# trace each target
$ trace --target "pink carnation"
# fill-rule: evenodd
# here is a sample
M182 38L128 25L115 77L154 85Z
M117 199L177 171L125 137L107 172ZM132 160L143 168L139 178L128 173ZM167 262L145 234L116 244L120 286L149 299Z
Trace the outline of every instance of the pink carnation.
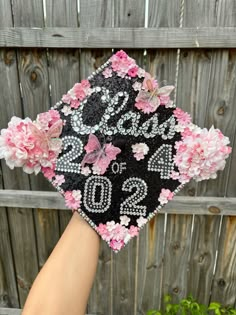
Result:
M206 128L202 129L196 127L191 133L189 128L187 133L182 134L183 139L181 141L177 142L175 146L176 150L176 154L174 158L174 162L178 168L180 175L185 181L194 178L197 182L205 179L216 178L216 172L219 170L223 170L225 166L225 161L228 156L231 152L231 147L227 146L229 143L229 139L222 134L220 130L211 127L209 131Z
M136 66L128 70L128 75L131 77L136 77L138 72L138 67Z
M55 175L54 169L55 171L55 166L54 164L52 168L46 167L41 167L41 170L44 176L47 178L51 180Z
M134 69L130 72L134 77L134 75L136 71L136 65L135 60L129 57L123 50L119 51L110 58L112 70L118 73L116 74L121 77L125 77L125 76L133 67ZM138 72L138 68L137 67L137 72ZM137 74L136 72L136 74L135 77Z
M71 209L74 210L78 210L76 209L80 208L81 200L82 197L81 192L80 190L75 190L71 191L66 191L64 195L65 199L66 206Z
M124 246L124 242L123 240L119 240L113 239L109 242L111 243L109 244L111 248L115 251L117 251L121 250Z
M168 201L169 200L173 199L174 195L175 194L168 189L165 189L163 187L159 196L158 201L159 201L161 205L166 204Z
M23 170L27 173L33 173L37 174L43 166L48 178L52 176L47 169L49 168L53 169L58 155L61 151L61 147L62 143L59 137L61 133L63 123L57 111L53 110L49 111L38 115L36 121L32 122L29 118L23 120L17 117L13 117L9 123L8 128L1 131L0 142L0 158L4 158L8 166L12 169L15 167L23 167Z
M191 117L188 113L183 111L182 109L178 108L176 108L173 112L174 116L176 117L178 122L180 125L184 125L184 126L190 123L191 121Z
M102 73L106 79L107 78L112 77L112 69L108 68L106 68Z
M129 229L129 233L131 237L137 236L139 232L139 228L136 226L131 225Z

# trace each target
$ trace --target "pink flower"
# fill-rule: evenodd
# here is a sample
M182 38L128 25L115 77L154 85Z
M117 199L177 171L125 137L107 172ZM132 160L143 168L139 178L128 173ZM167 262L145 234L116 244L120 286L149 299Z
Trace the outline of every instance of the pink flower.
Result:
M64 193L65 201L67 207L73 210L78 210L76 209L80 208L81 200L82 197L81 192L80 190L74 190L72 191L67 191Z
M75 108L76 109L80 106L80 102L76 99L72 99L74 100L71 100L70 104L71 108Z
M178 108L176 108L173 112L174 116L176 117L178 122L180 125L184 125L185 126L191 122L191 117L188 113L183 111L182 109Z
M121 59L127 59L128 57L128 55L122 50L121 50L117 52L116 53L115 55Z
M110 232L108 230L106 225L101 223L100 223L98 227L96 227L97 232L101 235L102 239L106 241L110 241L111 237Z
M55 185L59 186L65 182L65 180L64 175L55 175L55 178L53 182L53 185Z
M122 225L117 223L115 226L115 227L112 231L112 238L115 238L117 240L124 240L126 236L127 232L127 229L123 226Z
M129 229L129 233L131 237L137 236L139 232L139 228L135 226L131 225Z
M139 100L138 101L136 97L136 100L135 107L147 114L154 112L156 110L154 106L152 106L152 105L149 101L143 100L145 101Z
M147 223L147 219L141 216L136 220L136 221L138 225L138 227L141 227Z
M119 240L113 239L109 242L111 243L109 244L111 248L115 251L117 251L122 250L120 249L124 247L124 242L123 240Z
M70 103L72 99L71 95L69 94L64 94L62 97L62 101L65 103L70 104Z
M143 157L148 154L149 148L145 143L137 143L133 145L132 146L132 151L134 154L134 156L136 159L138 161L145 158Z
M168 201L169 200L173 199L174 195L175 194L168 189L165 189L163 187L159 196L158 201L159 201L161 205L166 204Z
M136 77L138 72L138 67L136 66L128 70L128 75L131 77Z
M218 129L214 129L212 126L209 131L205 128L201 129L196 126L195 129L193 124L190 124L190 128L182 133L182 140L176 143L175 147L176 149L176 154L174 158L174 162L178 168L180 175L180 182L186 182L192 178L196 180L196 181L200 181L205 179L216 178L217 174L215 173L219 170L223 170L225 166L225 161L228 156L231 152L231 147L226 145L230 143L228 137L224 137L222 133Z
M106 79L107 78L112 77L112 69L108 68L106 68L102 73Z
M119 51L110 58L112 70L116 72L118 76L123 77L128 73L128 71L136 66L135 60L131 58L123 51ZM130 73L133 75L135 70L134 70Z
M87 93L88 89L90 89L90 82L89 81L84 79L84 80L81 81L81 84L85 91L86 91Z
M55 175L54 169L55 169L55 167L53 168L45 167L41 167L41 170L44 176L49 179L51 180Z
M38 115L36 121L32 122L28 117L24 120L13 116L7 127L9 128L1 130L0 143L0 158L4 158L8 166L12 169L15 167L23 167L23 170L27 173L33 173L37 174L41 169L41 167L50 168L52 169L55 165L56 159L61 150L61 139L58 138L61 133L63 123L58 112L53 110ZM44 172L50 177L53 175L47 170Z
M86 95L83 87L81 84L82 83L76 83L73 88L74 93L77 99L78 98L79 100L83 100L84 99Z

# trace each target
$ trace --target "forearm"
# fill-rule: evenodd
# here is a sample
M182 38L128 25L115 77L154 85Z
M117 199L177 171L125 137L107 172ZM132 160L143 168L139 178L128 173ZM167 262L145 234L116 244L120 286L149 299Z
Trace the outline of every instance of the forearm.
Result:
M75 315L83 315L85 312L88 298L95 274L98 259L99 247L99 237L95 231L75 212L66 229L55 248L35 280L28 296L22 315Z

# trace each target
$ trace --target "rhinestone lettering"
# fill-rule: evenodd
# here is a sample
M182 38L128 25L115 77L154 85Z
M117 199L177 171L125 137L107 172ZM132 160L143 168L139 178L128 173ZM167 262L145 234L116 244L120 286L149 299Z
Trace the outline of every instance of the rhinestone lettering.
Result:
M160 178L165 179L169 179L171 173L174 169L174 165L172 157L172 146L167 144L162 144L157 150L151 157L148 162L148 169L149 171L160 172Z
M73 173L80 173L80 169L81 167L80 163L71 162L81 155L83 151L83 145L82 141L78 138L73 136L64 136L66 137L62 138L63 148L64 152L70 146L71 146L71 150L63 155L59 158L57 159L56 166L56 170L59 171Z
M112 184L110 180L106 177L104 176L97 176L95 175L90 177L86 180L84 192L84 196L83 200L84 206L88 211L95 213L101 213L106 212L109 208L111 204L112 188ZM98 188L100 188L100 194L98 202L96 199L97 195L96 193Z
M148 189L147 185L145 181L139 178L135 177L130 177L132 178L129 178L124 182L122 186L122 190L125 191L132 192L132 190L136 188L136 191L124 201L122 203L120 206L120 213L123 214L133 215L140 216L145 216L146 214L146 206L138 205L138 203L144 199L146 197Z

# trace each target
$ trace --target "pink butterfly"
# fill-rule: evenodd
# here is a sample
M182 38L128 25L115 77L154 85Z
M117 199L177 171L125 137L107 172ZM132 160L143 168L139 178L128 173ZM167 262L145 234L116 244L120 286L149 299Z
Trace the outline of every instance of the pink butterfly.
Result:
M176 87L169 85L171 86L166 86L159 88L156 85L154 80L150 79L146 79L145 82L145 86L148 88L144 90L141 90L136 98L137 106L140 109L144 109L144 113L146 108L146 112L154 112L161 105L166 105L169 103L170 99L169 95L173 90Z
M46 151L47 149L55 150L58 145L62 143L60 139L58 139L62 131L63 124L62 120L59 120L53 124L47 131L42 130L38 128L33 124L30 124L29 127L31 131L37 142L37 144L41 149Z
M121 152L120 148L114 146L110 143L108 144L104 144L102 147L98 139L94 134L90 134L89 136L87 145L84 148L86 152L86 153L81 163L82 168L86 164L93 164L100 175L103 175L107 169L111 161L116 159L117 154Z

